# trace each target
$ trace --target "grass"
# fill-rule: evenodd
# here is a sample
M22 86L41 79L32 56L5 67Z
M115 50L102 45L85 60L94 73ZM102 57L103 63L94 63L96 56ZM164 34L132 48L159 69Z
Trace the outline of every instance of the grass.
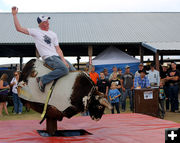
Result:
M25 108L26 107L23 107L23 111L21 115L17 114L15 116L12 112L13 108L13 106L9 106L8 109L9 115L5 115L5 113L3 110L3 117L0 117L0 120L39 120L40 122L41 118L41 114L38 113L32 110L32 108L28 113ZM180 113L178 113L166 112L165 117L164 119L166 120L173 121L179 123L180 123ZM127 98L127 108L125 109L128 109L124 112L121 112L121 114L127 113L131 113L130 109L129 108L129 101ZM111 111L107 109L106 109L104 113L107 114L111 114ZM80 114L79 114L75 116L80 116ZM116 114L116 109L115 112Z
M14 115L12 111L13 110L13 106L8 106L8 108L9 116L8 114L7 116L3 110L3 115L4 116L0 117L0 120L33 120L38 119L36 120L41 120L40 116L42 116L40 114L31 109L28 113L25 108L26 107L23 107L23 111L22 114L18 115L20 114L16 114Z

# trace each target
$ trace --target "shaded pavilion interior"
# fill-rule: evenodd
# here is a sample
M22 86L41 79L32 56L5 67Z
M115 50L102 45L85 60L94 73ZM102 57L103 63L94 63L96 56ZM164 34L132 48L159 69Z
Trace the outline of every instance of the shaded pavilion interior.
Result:
M158 50L155 52L143 46L142 47L142 43L85 43L65 44L61 44L60 42L60 46L63 51L64 55L67 56L73 57L77 56L77 64L79 64L81 55L82 56L96 56L100 53L107 48L111 46L115 47L128 54L134 57L136 56L140 56L140 62L150 62L148 61L144 61L143 58L145 56L152 56L154 57L153 61L155 62L157 66L156 68L160 67L159 66L159 64L163 63L163 56L168 55L180 55L180 50ZM36 55L36 53L35 44L31 43L33 44L21 44L15 43L17 44L0 44L0 57L20 57L20 63L21 65L23 61L23 57L35 57ZM175 59L176 61L180 61L179 59ZM88 51L92 51L92 53L90 52ZM22 68L22 64L20 67ZM167 59L166 62L168 62ZM170 58L169 61L171 60Z

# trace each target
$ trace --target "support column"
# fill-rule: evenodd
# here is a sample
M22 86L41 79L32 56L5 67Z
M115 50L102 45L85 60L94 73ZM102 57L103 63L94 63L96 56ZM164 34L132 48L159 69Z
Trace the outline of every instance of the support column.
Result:
M163 54L161 54L161 59L160 63L163 64Z
M78 71L80 68L79 69L80 61L81 57L79 56L77 56L77 61Z
M49 135L55 135L55 133L57 130L57 120L56 119L48 118L46 120L46 130Z
M159 70L159 53L158 50L155 54L155 58L156 70L160 71Z
M153 55L153 60L155 64L156 58L155 54L156 54L155 52Z
M20 57L20 71L22 71L23 63L23 57Z
M88 50L89 62L89 71L91 71L92 66L92 62L93 50L93 46L88 46Z
M143 63L144 50L145 49L141 46L139 46L139 52L140 58L140 62Z

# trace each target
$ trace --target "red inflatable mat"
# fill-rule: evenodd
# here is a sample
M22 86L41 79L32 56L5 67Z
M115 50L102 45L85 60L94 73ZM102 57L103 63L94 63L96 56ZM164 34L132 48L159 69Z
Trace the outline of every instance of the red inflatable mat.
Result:
M117 114L111 115L113 114L104 115L100 121L96 122L92 120L88 117L78 116L80 117L74 117L71 119L67 119L65 118L62 122L58 122L58 130L64 130L83 129L93 134L94 135L89 135L69 137L43 137L38 134L36 130L45 130L45 121L41 126L38 120L20 120L0 121L0 143L53 143L57 142L66 143L73 143L71 142L80 143L90 143L88 142L97 143L128 143L165 143L165 128L180 128L180 124L174 122L163 120L146 115L136 114L130 113L132 114Z

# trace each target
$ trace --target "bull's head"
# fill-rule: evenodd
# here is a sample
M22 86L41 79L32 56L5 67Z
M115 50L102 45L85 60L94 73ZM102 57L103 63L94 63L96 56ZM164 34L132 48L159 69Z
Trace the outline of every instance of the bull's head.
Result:
M100 120L104 112L106 106L108 109L112 109L112 107L105 97L104 94L99 92L95 91L91 97L88 107L89 112L92 119L97 121Z

